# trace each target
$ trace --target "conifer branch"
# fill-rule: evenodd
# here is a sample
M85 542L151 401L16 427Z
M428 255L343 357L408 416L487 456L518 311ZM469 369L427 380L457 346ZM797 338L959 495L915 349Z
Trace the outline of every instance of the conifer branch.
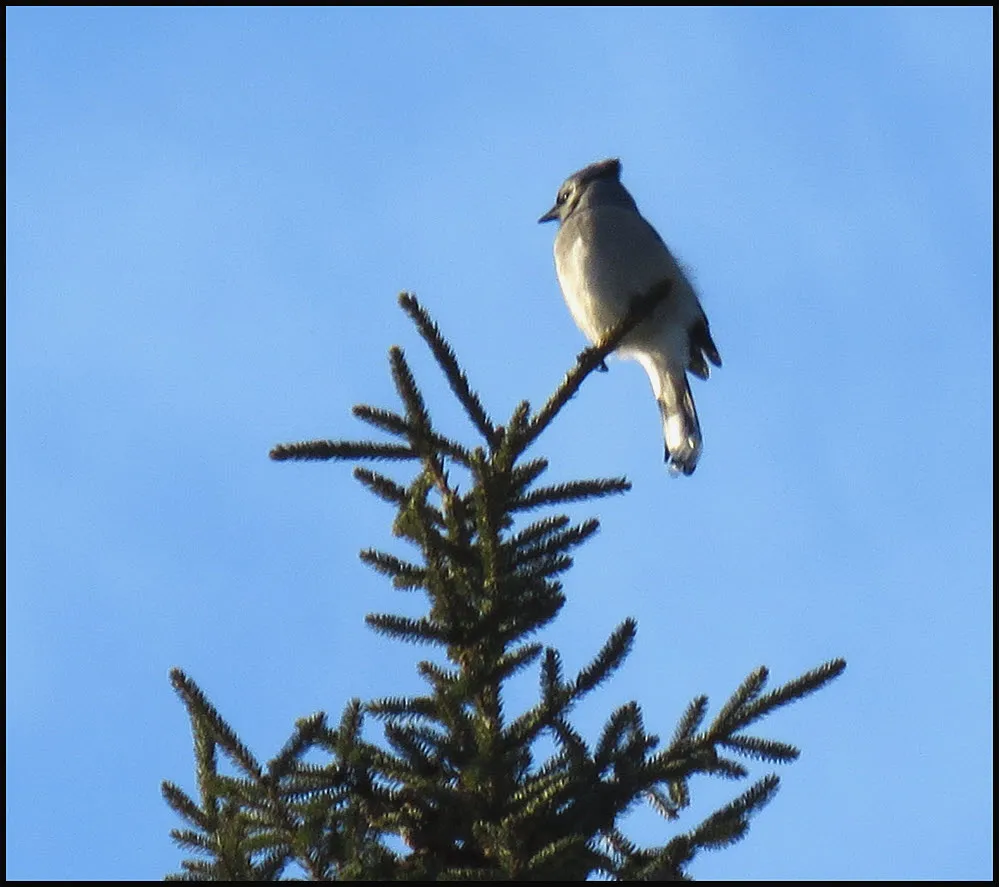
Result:
M604 841L615 855L621 858L629 858L635 856L639 851L636 845L617 829L612 829L602 836Z
M201 829L206 830L211 827L209 819L197 805L185 792L172 782L164 780L161 785L161 792L168 805L181 817Z
M698 766L698 772L733 780L745 778L748 774L747 769L739 762L724 758L715 754L707 755Z
M656 854L645 854L645 859L632 857L616 873L624 879L647 880L687 880L685 870L700 849L714 849L734 843L745 836L749 823L749 818L772 799L778 787L778 777L771 775L759 781L739 798L709 817L694 829L673 839Z
M624 477L594 480L570 482L539 488L514 499L510 505L510 511L523 511L547 505L553 505L618 494L631 490L631 484Z
M555 866L568 855L577 855L587 847L587 839L581 835L568 835L546 845L529 859L526 868L525 877L544 877L551 878L552 875L545 876L546 870Z
M542 653L544 647L538 643L527 643L513 650L506 652L499 658L495 667L489 670L489 679L499 684L526 668L537 660Z
M401 348L394 346L389 351L391 374L407 413L410 446L421 458L435 485L438 489L443 501L448 502L454 495L449 485L442 454L434 447L434 435L425 403Z
M424 660L418 663L417 668L419 674L432 685L440 693L450 693L456 690L463 681L463 675L459 670L443 667L435 663Z
M446 629L426 618L420 618L416 619L389 614L370 614L364 618L366 622L373 630L379 633L413 643L435 643L447 645L452 640Z
M413 433L422 434L431 428L431 421L425 402L403 352L399 346L392 346L389 350L390 369L392 378L405 409L408 421L405 423L406 433L412 437Z
M483 591L488 596L494 596L499 585L500 553L499 535L502 517L498 512L498 501L501 492L496 488L503 482L494 478L482 458L476 458L473 467L475 484L471 495L472 503L472 515L478 540L477 550L482 573Z
M508 564L511 569L518 570L535 560L557 556L561 552L577 547L597 532L600 524L595 518L564 530L553 530L545 533L544 538L531 544L516 545L517 538L506 545L515 550L508 552ZM568 520L561 523L564 527Z
M452 390L465 409L472 423L487 442L491 449L495 449L498 442L498 434L479 397L472 389L465 374L460 368L454 351L441 334L440 330L412 293L400 293L399 302L405 312L411 317L442 370Z
M188 829L173 829L170 836L179 847L202 855L211 856L215 848L214 841L203 833Z
M534 558L519 564L516 569L516 576L520 583L530 586L538 580L545 579L558 575L568 570L573 565L573 558L564 554L557 555L551 554L542 558Z
M361 560L377 571L391 577L395 589L406 590L425 587L428 571L423 567L407 562L388 553L370 549L363 549L359 554Z
M238 764L247 774L260 779L264 773L250 751L239 740L235 733L211 704L197 685L181 669L175 668L170 671L170 678L174 688L188 709L193 721L211 730L212 740L228 752L233 761Z
M275 461L298 460L367 459L410 460L421 458L410 447L369 441L346 441L317 440L277 445L270 451L269 457Z
M410 726L404 726L390 721L385 727L385 738L398 754L402 755L413 776L426 779L434 776L438 769L431 759L433 745L420 735L419 731Z
M371 701L366 706L366 711L377 717L418 717L433 718L439 714L439 702L431 697L386 697Z
M799 758L800 752L795 746L782 742L755 737L739 735L732 735L720 741L720 745L735 750L741 754L761 760L779 763L791 762Z
M411 426L403 417L387 409L374 407L359 403L352 408L352 412L355 417L379 429L398 437L408 440L412 434Z
M560 744L562 753L566 758L572 769L584 769L591 761L591 756L586 742L582 735L572 727L564 717L558 715L552 722L554 732ZM599 766L594 769L599 771Z
M632 648L637 630L637 625L634 619L625 619L614 631L592 662L580 672L574 683L573 692L574 697L580 697L590 692L618 669Z
M525 550L532 546L542 543L554 534L569 525L569 518L564 515L553 515L541 519L531 524L513 537L508 544L513 550Z
M710 726L709 733L714 735L724 732L728 732L736 728L736 720L741 712L748 704L759 696L766 684L769 674L767 669L762 666L751 672L722 707Z
M683 787L684 791L680 797L672 797L656 785L651 788L644 794L647 800L656 812L669 821L677 820L680 810L688 806L690 801L686 791L686 782L680 781L673 784Z
M401 505L407 501L408 495L407 489L386 476L366 468L359 466L354 468L353 474L356 479L370 490L377 496L390 504Z
M779 786L780 780L776 775L771 774L756 783L738 798L710 816L688 834L690 844L697 847L716 848L733 843L743 838L749 825L749 817L764 807L774 796Z
M279 781L286 777L299 762L302 756L314 746L321 735L328 731L325 713L319 712L311 716L299 720L292 735L279 752L268 764L267 769L268 777L272 783Z
M708 697L703 695L695 698L689 705L676 728L668 752L675 752L686 746L691 742L707 711L709 702Z
M352 412L358 418L380 429L409 441L426 440L432 450L446 455L467 466L470 458L468 451L462 445L443 436L432 430L429 423L425 426L414 427L405 419L389 410L375 408L364 404L354 406Z
M838 658L827 662L761 697L745 708L738 720L737 726L742 728L781 707L813 693L840 675L846 668L846 660Z
M610 717L595 748L594 755L594 761L597 772L601 773L614 762L621 750L622 743L628 733L634 733L642 729L638 719L638 706L633 702L629 702L617 709Z
M562 665L560 653L552 648L546 648L540 672L541 690L543 701L557 700L566 690L562 677Z
M687 778L679 778L668 780L666 784L669 800L678 812L686 808L690 805L690 793Z
M811 694L841 674L846 667L846 661L838 658L827 662L778 688L764 695L760 695L765 685L768 675L767 668L761 667L751 674L721 710L709 730L711 736L727 735L750 724L780 707Z
M666 280L647 293L638 295L634 300L627 316L609 332L598 346L587 348L579 354L576 365L569 371L563 381L543 407L531 419L527 428L518 441L520 453L524 451L542 432L576 393L589 374L603 364L605 359L619 346L624 338L640 323L651 314L657 305L669 296L673 282Z
M512 494L516 495L520 494L548 468L548 461L542 457L514 465L510 473L510 483Z

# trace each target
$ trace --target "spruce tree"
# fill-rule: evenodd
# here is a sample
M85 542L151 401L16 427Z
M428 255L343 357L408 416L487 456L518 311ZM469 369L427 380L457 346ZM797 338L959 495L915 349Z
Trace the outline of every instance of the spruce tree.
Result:
M548 462L525 454L593 370L669 291L669 283L637 300L627 319L597 348L587 348L541 410L521 402L505 426L494 424L438 328L414 297L404 293L399 301L429 347L478 438L471 446L437 431L402 349L390 349L391 372L402 403L401 413L360 404L353 414L393 440L317 441L278 446L270 453L273 460L340 460L408 463L415 473L406 485L370 467L356 467L353 474L371 493L396 507L393 533L412 544L416 555L409 561L376 549L363 550L360 557L404 592L423 591L428 609L420 618L378 613L367 616L368 625L387 638L437 647L441 662L421 661L417 667L427 686L424 695L349 702L335 727L322 713L300 720L279 754L262 764L191 679L177 668L170 677L191 718L196 760L198 800L166 780L163 795L187 825L171 832L179 846L193 855L173 877L203 880L269 880L303 873L311 879L687 879L687 867L700 850L726 846L744 837L751 817L772 799L780 781L773 773L760 779L707 819L650 847L638 847L623 831L623 817L640 802L651 804L669 823L677 823L690 800L692 777L701 774L739 781L749 777L741 758L788 763L800 754L794 746L746 732L771 711L816 691L843 671L846 662L836 659L771 690L766 667L751 672L710 721L707 697L693 698L666 743L647 730L638 702L615 709L592 744L571 725L572 708L618 670L635 642L636 622L626 618L581 672L567 677L559 653L534 639L566 603L560 578L572 565L572 551L597 532L596 518L577 523L546 508L623 493L630 487L624 477L540 485ZM539 669L538 701L524 712L508 712L504 705L505 682L532 666ZM382 722L380 742L366 734L366 718ZM543 513L527 524L526 513Z

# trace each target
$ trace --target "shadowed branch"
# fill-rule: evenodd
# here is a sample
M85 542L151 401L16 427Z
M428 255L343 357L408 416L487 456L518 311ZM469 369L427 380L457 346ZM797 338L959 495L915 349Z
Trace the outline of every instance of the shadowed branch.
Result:
M563 381L546 403L529 421L519 440L519 451L526 449L541 433L575 394L589 374L604 365L605 358L615 351L625 337L640 323L649 316L658 304L669 296L672 288L672 281L666 280L646 293L635 298L626 317L608 333L599 345L585 349L578 357L577 363L566 375Z

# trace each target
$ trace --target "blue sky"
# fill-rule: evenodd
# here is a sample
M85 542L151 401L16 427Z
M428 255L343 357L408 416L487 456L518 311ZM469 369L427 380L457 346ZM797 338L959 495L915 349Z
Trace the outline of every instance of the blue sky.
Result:
M584 343L559 296L550 251L555 227L536 225L566 174L594 160L617 155L638 205L693 273L725 364L707 383L693 381L707 446L695 476L671 480L664 471L655 404L640 366L620 361L591 379L540 444L554 480L627 474L632 493L572 512L603 521L565 581L569 604L543 639L561 650L568 668L584 664L626 615L639 619L638 646L618 677L578 709L577 724L591 739L614 706L635 697L650 727L668 736L690 698L707 692L715 709L753 667L768 664L777 683L841 654L849 671L828 689L766 721L760 732L801 746L801 760L781 770L783 788L738 847L698 858L690 873L701 878L989 878L993 872L994 252L993 9L344 10L340 9L11 9L7 10L7 877L12 878L158 878L178 866L159 780L194 786L187 715L166 681L171 665L188 670L260 757L276 751L298 717L322 708L338 716L347 699L418 690L414 664L424 651L387 642L363 627L366 612L414 610L356 558L362 546L391 546L391 511L356 485L346 464L270 464L273 443L366 433L348 412L355 402L395 405L385 351L403 345L440 423L456 435L467 427L395 296L412 289L438 320L495 418L549 393ZM685 828L739 792L738 786L700 781ZM640 814L633 834L650 842L674 832ZM533 700L534 679L511 687L511 709Z

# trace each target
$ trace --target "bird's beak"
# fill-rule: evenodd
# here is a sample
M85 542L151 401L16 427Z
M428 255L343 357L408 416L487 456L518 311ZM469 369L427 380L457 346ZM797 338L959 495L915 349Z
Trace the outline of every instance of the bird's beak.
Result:
M559 207L557 203L545 214L539 218L538 222L543 223L559 219Z

